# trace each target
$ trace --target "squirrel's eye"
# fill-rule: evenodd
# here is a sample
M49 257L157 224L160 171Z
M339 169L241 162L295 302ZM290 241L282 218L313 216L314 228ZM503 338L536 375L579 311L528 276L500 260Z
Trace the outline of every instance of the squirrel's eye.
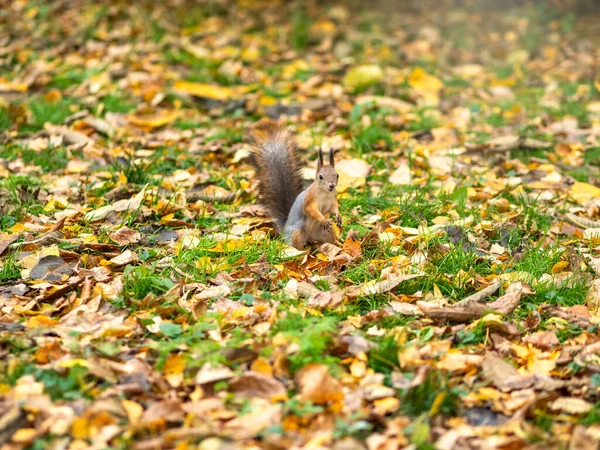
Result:
M337 179L339 179L339 173L337 176Z
M323 175L319 175L319 179L322 180L323 180Z

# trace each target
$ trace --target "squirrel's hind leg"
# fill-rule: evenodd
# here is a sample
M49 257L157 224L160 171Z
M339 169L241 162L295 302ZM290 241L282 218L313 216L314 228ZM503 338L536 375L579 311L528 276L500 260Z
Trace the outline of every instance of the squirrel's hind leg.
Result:
M295 229L291 235L291 245L297 249L299 250L303 250L307 242L306 237L302 229L297 228L299 229Z

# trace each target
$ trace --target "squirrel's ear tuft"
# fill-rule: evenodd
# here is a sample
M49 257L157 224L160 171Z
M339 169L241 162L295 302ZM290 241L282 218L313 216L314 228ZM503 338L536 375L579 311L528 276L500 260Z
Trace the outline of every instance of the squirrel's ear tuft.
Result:
M332 167L335 167L334 153L334 149L330 147L329 152L329 162Z
M324 163L323 156L322 148L320 147L319 146L318 155L318 161L317 170L319 170L323 167Z

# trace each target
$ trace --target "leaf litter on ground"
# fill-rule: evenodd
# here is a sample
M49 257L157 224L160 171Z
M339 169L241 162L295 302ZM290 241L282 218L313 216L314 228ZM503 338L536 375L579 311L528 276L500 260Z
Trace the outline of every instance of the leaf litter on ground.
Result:
M529 6L511 1L471 9L445 2L363 6L342 1L319 5L313 2L102 3L77 0L69 3L9 2L4 12L0 86L0 446L7 449L154 448L368 449L597 448L600 437L600 232L600 101L598 8L589 1ZM335 149L343 220L338 242L297 251L278 240L271 220L257 203L255 181L244 136L257 120L279 120L295 128L306 182L314 177L317 145Z

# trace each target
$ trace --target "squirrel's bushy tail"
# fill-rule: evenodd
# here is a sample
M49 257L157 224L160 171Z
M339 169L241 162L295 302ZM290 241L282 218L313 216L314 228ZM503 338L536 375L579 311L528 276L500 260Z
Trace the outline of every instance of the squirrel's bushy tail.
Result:
M270 123L258 127L248 133L248 140L253 147L252 162L256 169L256 175L259 181L259 198L261 202L277 220L280 233L283 230L291 208L295 199L302 192L302 180L297 153L297 145L291 134L279 124Z

